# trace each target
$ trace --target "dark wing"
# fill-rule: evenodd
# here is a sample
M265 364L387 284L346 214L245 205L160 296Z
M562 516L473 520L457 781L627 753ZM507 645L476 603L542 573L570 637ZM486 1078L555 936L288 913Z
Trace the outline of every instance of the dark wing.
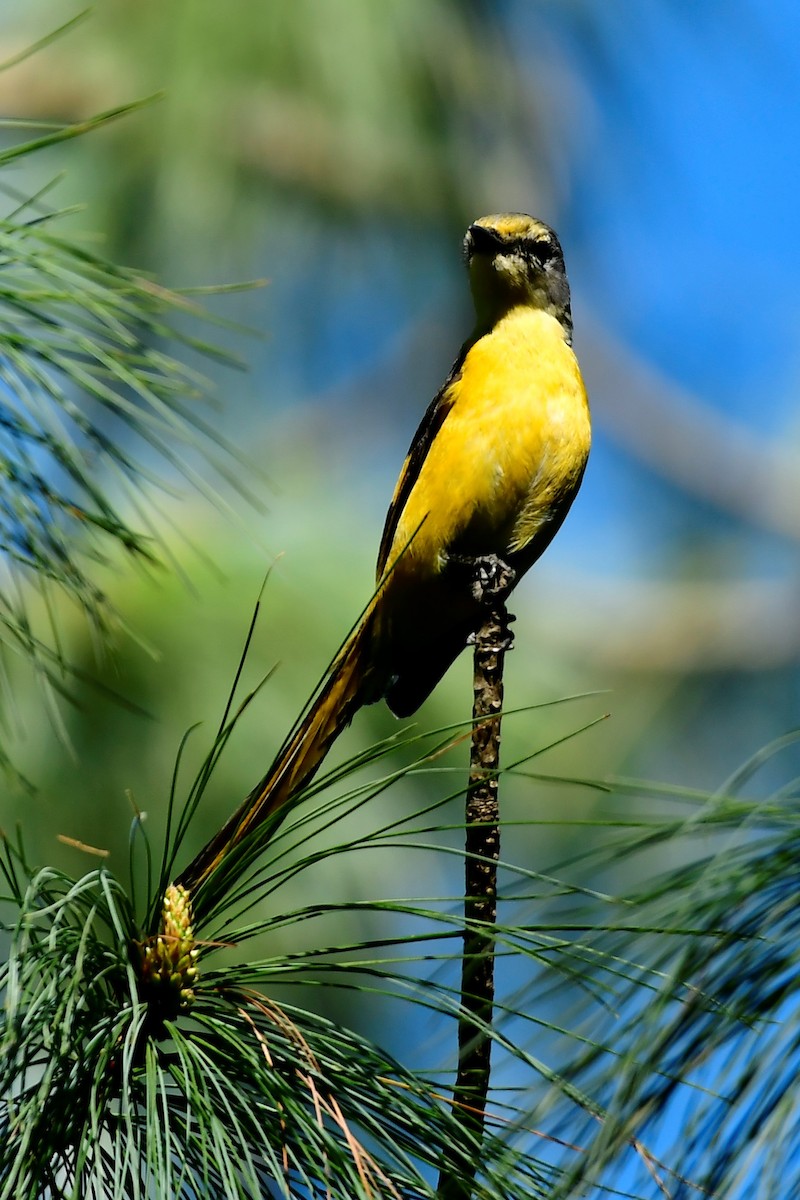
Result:
M465 358L474 341L470 339L463 346L444 384L429 406L415 434L404 463L388 510L380 544L377 565L378 579L383 574L401 515L432 444L454 403L451 393L452 384L459 377Z

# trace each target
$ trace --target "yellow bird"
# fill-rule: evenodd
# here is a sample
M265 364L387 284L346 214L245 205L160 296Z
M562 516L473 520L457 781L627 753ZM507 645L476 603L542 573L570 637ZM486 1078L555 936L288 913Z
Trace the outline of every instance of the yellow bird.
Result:
M410 715L426 698L477 629L483 616L464 565L486 555L502 559L519 578L539 558L559 529L580 486L590 447L590 421L586 393L572 345L570 297L562 249L554 230L525 214L499 214L481 218L468 227L463 246L477 320L445 383L429 407L412 442L390 504L378 557L376 593L363 618L341 651L310 710L285 743L264 779L178 880L192 890L204 881L234 844L277 811L311 779L331 745L361 705L383 698L397 716Z

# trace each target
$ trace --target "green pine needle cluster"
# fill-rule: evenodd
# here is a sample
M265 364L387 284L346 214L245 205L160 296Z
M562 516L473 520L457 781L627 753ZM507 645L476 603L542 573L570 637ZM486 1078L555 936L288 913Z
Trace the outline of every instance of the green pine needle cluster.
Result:
M436 1171L446 1151L456 1171L478 1161L475 1200L627 1195L649 1199L709 1194L777 1200L800 1181L794 1075L798 1063L797 970L797 833L792 786L761 804L739 795L760 760L713 797L635 784L586 784L601 796L596 815L578 827L592 847L546 872L506 860L501 866L497 952L499 987L487 1138L472 1146L450 1101L463 917L460 900L422 897L286 904L298 881L335 856L346 872L375 850L429 856L432 878L454 857L451 774L447 748L462 747L461 730L406 736L414 764L381 776L386 744L319 779L278 829L262 830L247 862L223 874L178 933L199 950L190 1003L166 1006L142 966L142 947L166 930L161 872L139 904L105 868L74 881L47 869L33 873L10 844L3 855L12 950L0 979L6 1005L0 1049L0 1197L273 1196L433 1200ZM396 1021L431 1030L429 1070L414 1069L356 1030L319 1014L311 1001L319 989L388 1006ZM375 823L378 796L409 772L435 772L445 794L424 810ZM534 792L577 785L533 774L529 760L511 768ZM330 937L367 913L386 924L384 935ZM655 875L648 865L655 850L676 865ZM605 874L630 882L618 893L600 885ZM374 778L361 784L349 777L367 766ZM284 935L303 930L293 951ZM173 841L164 860L180 856Z
M276 995L292 980L399 995L407 989L406 970L414 955L387 956L378 944L327 946L318 955L283 955L239 965L213 963L228 947L322 914L284 911L245 926L219 914L227 930L225 940L197 931L202 967L193 977L191 1004L167 1011L141 958L148 940L121 885L103 868L76 882L49 870L30 873L18 852L6 846L7 897L17 909L10 957L0 976L6 1006L0 1043L0 1091L7 1099L0 1112L0 1196L127 1197L147 1196L306 1197L432 1198L435 1173L447 1149L464 1168L478 1155L482 1164L476 1198L548 1196L548 1169L503 1137L503 1119L481 1147L470 1144L441 1084L410 1070L364 1036ZM444 921L442 959L456 961L458 922L453 914ZM265 886L280 908L280 883L304 868L296 859ZM439 988L417 988L417 1003L439 1008ZM385 903L386 914L410 911L407 904ZM448 1014L454 1015L458 1002L443 988ZM272 866L288 852L278 837ZM352 842L345 842L333 852L351 852ZM305 868L315 862L310 846Z
M174 489L175 476L184 476L195 488L220 499L207 480L208 471L240 487L231 468L235 452L204 419L209 390L204 376L185 364L187 353L234 361L210 344L181 331L182 324L208 319L205 311L187 294L179 294L108 261L59 231L70 212L49 206L54 179L31 194L18 190L14 168L40 151L133 113L144 102L129 104L69 126L44 126L23 121L0 121L9 141L0 151L0 648L31 662L44 682L61 690L68 667L61 650L55 608L59 592L76 603L102 637L115 619L99 581L99 567L121 552L145 564L157 560L163 548L157 526L157 495Z

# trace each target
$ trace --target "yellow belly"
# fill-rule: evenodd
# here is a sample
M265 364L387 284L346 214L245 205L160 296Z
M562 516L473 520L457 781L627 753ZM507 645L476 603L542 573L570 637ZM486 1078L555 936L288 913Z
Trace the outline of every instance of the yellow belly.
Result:
M407 547L396 567L400 574L431 575L443 570L450 554L494 554L514 560L525 571L549 542L577 491L589 452L590 428L586 394L575 356L563 338L562 326L550 315L528 306L512 310L471 347L448 395L454 404L437 434L407 500L388 557L388 566Z

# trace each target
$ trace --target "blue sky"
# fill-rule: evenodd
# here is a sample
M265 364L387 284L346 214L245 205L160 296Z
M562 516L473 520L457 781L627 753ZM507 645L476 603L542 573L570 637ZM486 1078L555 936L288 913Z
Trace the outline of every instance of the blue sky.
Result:
M800 228L797 221L800 157L797 117L800 101L800 8L784 0L764 5L738 0L691 3L612 3L592 6L594 27L603 34L591 50L576 34L575 17L585 5L551 6L550 16L560 49L577 70L593 97L595 126L574 169L565 218L581 250L573 272L574 281L639 348L682 383L701 390L703 397L761 425L780 430L797 370L796 329L800 313Z

